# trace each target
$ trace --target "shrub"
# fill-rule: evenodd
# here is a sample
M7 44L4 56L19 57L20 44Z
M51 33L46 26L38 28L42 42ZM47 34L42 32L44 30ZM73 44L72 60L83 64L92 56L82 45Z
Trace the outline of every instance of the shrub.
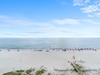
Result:
M45 69L41 69L41 70L36 71L35 75L42 75L46 70Z
M31 68L32 69L29 69L25 71L27 75L28 74L29 74L33 71L35 70Z
M21 72L7 72L9 73L5 73L2 75L21 75Z

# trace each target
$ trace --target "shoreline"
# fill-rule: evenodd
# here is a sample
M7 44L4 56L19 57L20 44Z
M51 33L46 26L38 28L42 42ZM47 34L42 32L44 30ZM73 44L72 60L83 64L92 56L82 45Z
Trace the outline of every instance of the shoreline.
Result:
M95 51L100 50L100 48L27 48L23 49L19 48L9 48L5 49L7 48L2 49L1 47L0 51L5 50L10 51L14 50L18 51L25 50L38 51L44 51L42 50L47 51L47 50L50 51L76 51L89 50L94 50Z

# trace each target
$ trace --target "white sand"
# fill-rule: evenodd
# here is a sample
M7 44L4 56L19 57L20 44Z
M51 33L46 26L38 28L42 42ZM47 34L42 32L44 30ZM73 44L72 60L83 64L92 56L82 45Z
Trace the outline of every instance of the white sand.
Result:
M12 50L9 52L6 50L2 50L0 53L0 75L1 75L5 72L8 72L13 70L14 68L14 70L21 69L27 69L36 67L37 68L41 67L41 65L45 65L44 66L48 68L46 69L53 70L55 68L65 69L71 66L70 65L68 62L69 61L73 61L72 56L74 55L76 56L76 60L79 59L84 59L85 61L85 66L87 66L89 68L94 68L92 69L99 68L100 66L100 51L75 51L75 53L72 52L74 51L69 51L63 52L65 51L55 51L46 52L44 51L42 52L27 50L22 51L21 49L18 53L17 50Z

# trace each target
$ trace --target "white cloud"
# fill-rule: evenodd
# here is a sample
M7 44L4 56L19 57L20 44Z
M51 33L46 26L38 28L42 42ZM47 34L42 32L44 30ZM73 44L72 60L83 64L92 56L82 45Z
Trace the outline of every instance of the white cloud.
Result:
M100 1L98 0L93 0L95 1L89 0L74 0L74 6L81 6L80 11L81 9L83 13L87 14L88 17L100 17Z
M74 37L85 36L89 36L89 35L91 36L93 31L94 31L97 29L94 27L98 26L98 30L99 28L100 22L99 21L95 21L90 19L73 19L69 18L71 19L68 18L60 20L61 19L55 19L51 21L47 22L36 22L27 20L15 19L11 18L7 17L9 18L4 17L6 18L1 17L2 20L1 21L6 23L4 24L0 23L0 26L1 28L9 27L7 31L7 28L6 28L5 32L4 30L0 30L0 36L25 36L25 37L29 36L33 37L31 36L36 37L61 37L59 36L64 37L71 37L69 36ZM15 25L15 28L16 29L9 28L12 26ZM6 35L7 34L3 35L3 31L9 35ZM91 26L91 28L87 28L90 26ZM18 31L16 28L16 27L18 27ZM12 33L17 33L15 34ZM12 35L9 34L14 34ZM10 24L10 27L9 26ZM65 26L66 25L68 26ZM10 33L7 33L8 32Z
M77 33L77 31L75 30L64 28L59 28L60 31L64 33L69 33L74 34L72 33Z
M85 13L91 13L96 12L100 10L97 5L90 5L86 7L83 7L81 10Z
M87 16L92 18L93 16L94 15L88 14Z
M22 20L15 20L9 19L11 20L7 20L5 21L11 24L19 25L28 26L33 25L33 23L28 21Z
M73 19L68 19L60 20L56 19L58 20L54 20L51 22L46 22L48 23L44 22L36 22L27 20L15 19L14 19L10 17L2 17L4 16L0 17L2 20L1 20L4 24L1 23L0 27L1 26L3 28L7 27L11 27L15 28L18 27L19 29L18 30L16 29L15 30L10 28L4 32L7 33L8 31L9 30L10 30L9 34L15 33L17 34L11 35L6 35L9 36L19 36L23 35L24 36L25 34L25 38L27 36L33 36L37 37L44 36L45 37L50 36L48 37L53 36L67 36L74 33L74 30L73 29L69 29L62 27L60 28L59 26L57 27L58 24L65 24L78 25L79 23L77 20ZM66 35L67 34L69 35Z
M94 14L96 17L100 17L100 12L98 12Z
M11 25L0 24L0 28L9 28L10 26Z
M79 21L75 19L67 19L59 20L61 19L56 19L54 20L53 21L53 22L58 24L65 25L80 25Z
M83 6L90 2L90 0L74 0L74 6Z
M100 22L95 20L89 19L67 19L59 20L61 19L56 19L52 21L54 22L52 23L62 25L64 25L62 26L66 25L70 27L71 24L71 26L76 25L74 26L78 27L81 26L79 27L83 26L87 26L92 25L93 26L98 25L99 27L100 23ZM90 16L92 17L91 14Z
M41 22L41 23L40 22L34 22L35 21L23 20L23 19L15 19L7 16L0 15L0 20L1 22L4 23L3 25L1 23L0 26L9 26L10 27L15 25L15 26L37 26L37 27L48 27L49 26L49 27L53 25L49 23L46 23L46 22ZM7 24L9 24L7 25ZM10 25L10 26L9 25Z
M91 18L96 17L100 18L100 12L95 12L97 13L92 13L86 15L89 17L93 17Z
M0 15L0 21L1 21L8 18L8 16Z
M92 25L93 26L98 25L99 27L100 23L99 21L94 21L90 19L84 19L80 21L83 22L81 23Z

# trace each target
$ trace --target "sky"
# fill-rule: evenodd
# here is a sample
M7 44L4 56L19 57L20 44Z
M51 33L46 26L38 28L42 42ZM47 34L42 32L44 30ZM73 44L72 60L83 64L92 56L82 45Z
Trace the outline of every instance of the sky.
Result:
M100 0L0 0L0 37L25 37L25 38L29 37L36 38L41 37L45 38L52 37L60 37L64 38L75 37L100 37Z

